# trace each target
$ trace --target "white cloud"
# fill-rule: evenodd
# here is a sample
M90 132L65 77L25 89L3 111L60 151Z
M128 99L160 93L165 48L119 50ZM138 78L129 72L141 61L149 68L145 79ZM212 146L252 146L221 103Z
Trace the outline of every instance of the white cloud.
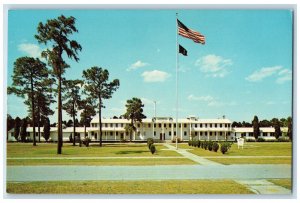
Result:
M144 79L145 82L164 82L167 78L171 77L169 76L171 75L166 72L161 71L157 70L152 70L154 71L146 71L141 74L141 75Z
M208 55L207 55L196 60L195 65L195 66L200 67L200 70L205 73L207 77L225 77L228 73L228 72L227 68L231 66L233 64L231 60L229 59L224 59L223 57L212 54Z
M41 53L42 51L40 47L38 45L29 43L23 43L18 45L18 50L26 54L31 57L38 58L42 57L41 56Z
M278 71L282 69L282 66L274 66L272 67L264 67L259 70L256 71L247 77L245 79L251 82L255 82L262 81L264 78L269 77L276 74Z
M213 107L222 106L236 106L237 104L238 103L234 101L228 102L223 102L219 101L213 97L209 95L205 96L196 96L192 94L187 97L187 99L190 101L202 101L208 104L206 105L209 106L215 106Z
M281 84L285 83L284 82L292 80L292 71L288 69L284 69L282 70L278 73L278 77L276 81L276 83Z
M128 71L135 70L142 67L149 65L148 63L143 62L139 60L137 62L133 63L130 67L126 69Z

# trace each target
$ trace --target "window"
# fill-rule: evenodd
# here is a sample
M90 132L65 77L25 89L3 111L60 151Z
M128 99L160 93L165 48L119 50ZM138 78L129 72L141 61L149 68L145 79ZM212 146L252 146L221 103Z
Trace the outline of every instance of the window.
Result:
M217 134L217 132L215 132L215 137Z
M118 136L118 132L116 132L117 137Z
M198 134L196 131L195 133L196 137Z
M113 124L111 122L110 127L113 127Z
M161 124L159 124L159 128L161 128Z
M227 126L227 124L225 124L225 129Z
M186 126L188 125L184 124L184 128L188 127Z
M221 129L223 127L221 123L220 126Z
M263 133L263 136L267 136L267 133Z
M253 133L251 131L249 134L249 137L253 137Z
M202 124L200 124L200 128L202 128Z
M202 132L200 132L200 136L202 136Z
M154 136L156 136L156 131L154 131Z
M176 136L176 131L174 131L174 135Z
M115 126L118 127L118 123L116 123Z
M210 128L212 128L212 124L210 124Z
M149 122L148 127L149 128L151 128L151 124Z
M171 136L171 131L169 131L169 136Z
M121 123L121 127L123 127L123 123Z
M111 136L113 136L113 132L111 130L110 135Z
M205 128L207 128L207 124L205 124Z
M223 132L220 132L220 136L224 135L223 134Z
M105 123L105 127L108 127L108 125L109 124Z
M171 128L171 124L169 124L169 128Z
M176 128L176 124L174 124L174 128Z
M197 128L197 124L195 124L196 129Z
M164 124L164 128L166 128L166 124Z
M156 124L154 122L154 128L156 128Z
M210 136L212 136L212 132L210 132Z
M181 128L181 124L179 124L179 128Z
M187 134L186 130L185 132L184 130L184 136L188 135Z
M215 124L215 128L217 128L217 124Z
M207 132L205 132L205 136L207 136Z

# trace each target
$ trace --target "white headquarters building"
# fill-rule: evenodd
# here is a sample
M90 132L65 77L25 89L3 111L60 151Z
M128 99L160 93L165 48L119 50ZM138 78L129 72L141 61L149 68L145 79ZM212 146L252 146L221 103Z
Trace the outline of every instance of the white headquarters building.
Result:
M130 120L124 119L112 119L102 118L102 139L104 142L127 141L145 141L149 138L152 138L157 141L164 142L173 142L176 138L176 120L170 117L155 117L151 119L143 119L141 123L135 123L136 131L131 134L124 129L126 125L130 124ZM199 140L214 140L219 141L224 140L233 141L241 137L248 139L254 139L253 134L253 127L232 127L232 121L226 118L214 119L200 119L194 116L183 119L178 119L178 137L179 141L187 141L193 138ZM87 135L92 141L96 141L100 139L99 132L99 120L96 116L91 122L91 127L87 127L86 130ZM260 128L260 136L266 140L273 140L275 139L274 135L275 129L271 126L266 128ZM73 127L63 128L63 141L69 141L69 137L72 136L73 131ZM51 127L50 132L50 141L57 141L57 127ZM76 127L76 133L80 134L82 140L84 137L84 127ZM27 127L27 136L32 140L33 138L33 127ZM8 141L14 141L14 135L13 137L14 128L8 132ZM41 141L44 141L43 134L43 127L41 127ZM287 128L281 128L284 137L287 131ZM38 140L38 129L36 126L36 140Z

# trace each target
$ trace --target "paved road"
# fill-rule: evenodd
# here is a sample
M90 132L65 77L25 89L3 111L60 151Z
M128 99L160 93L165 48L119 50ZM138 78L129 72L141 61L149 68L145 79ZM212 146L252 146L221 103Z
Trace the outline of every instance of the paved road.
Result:
M150 180L183 179L260 179L283 178L291 178L291 165L272 164L262 165L251 164L247 165L177 165L155 166L7 166L7 181L50 181L73 180Z

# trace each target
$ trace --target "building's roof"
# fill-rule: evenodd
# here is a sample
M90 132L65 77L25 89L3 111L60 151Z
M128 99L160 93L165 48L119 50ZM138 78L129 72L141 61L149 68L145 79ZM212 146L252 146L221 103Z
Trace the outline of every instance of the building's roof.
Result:
M237 133L242 132L240 133L249 132L253 132L253 127L234 127L233 130L235 132L239 132Z
M234 127L233 130L234 132L238 132L239 134L239 132L243 133L246 132L244 133L249 132L253 132L253 127ZM273 127L261 127L259 128L261 132L268 132L273 133L275 132L275 128ZM286 127L281 127L281 131L283 132L287 132L288 128Z
M186 118L182 119L178 119L178 123L233 123L228 119L193 119ZM103 118L101 119L102 123L130 123L130 120L124 119L117 119ZM155 121L158 123L160 122L169 123L169 122L173 123L177 122L175 118L167 117L156 117ZM153 122L153 119L155 118L149 118L141 120L144 123L149 123ZM96 117L94 117L91 122L92 123L99 123L99 119Z

